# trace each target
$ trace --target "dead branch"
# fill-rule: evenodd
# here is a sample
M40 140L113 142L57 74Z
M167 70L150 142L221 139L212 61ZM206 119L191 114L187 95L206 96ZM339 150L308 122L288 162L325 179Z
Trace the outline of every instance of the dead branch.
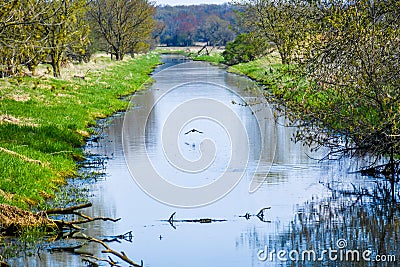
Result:
M97 217L93 218L87 215L77 211L77 210L89 207L93 206L92 205L91 203L84 203L86 204L82 204L65 208L57 208L39 212L36 214L40 216L57 215L61 215L61 214L65 215L69 214L74 215L76 215L84 219L82 220L66 221L62 220L58 220L52 219L53 222L57 225L59 229L68 228L78 230L82 229L78 226L78 225L100 220L103 221L109 221L116 222L120 220L120 218L116 219L105 217Z
M143 262L142 260L140 265L135 262L127 257L127 256L122 250L120 253L116 251L111 249L104 241L91 237L88 236L82 233L81 234L81 239L88 240L89 242L93 242L97 243L101 245L106 249L101 252L104 253L108 253L118 257L119 258L129 264L130 264L135 267L143 267Z
M165 221L170 223L171 227L172 226L175 230L176 228L174 224L175 222L192 223L200 223L202 224L206 223L219 222L224 222L228 220L224 219L212 219L208 218L194 219L187 219L175 220L174 217L176 213L175 211L169 218L168 220L162 220L160 221Z
M123 267L116 262L110 257L107 258L109 259L101 258L91 255L81 255L82 257L86 257L82 259L82 261L87 262L91 265L89 266L99 266L98 262L105 262L109 264L111 265L109 266ZM88 259L90 258L96 260L97 262L92 261Z
M82 204L73 206L66 208L60 208L52 209L44 211L38 212L37 215L44 216L42 215L59 214L70 214L75 211L81 209L89 207L93 206L92 205L92 203L84 203L86 204Z
M119 242L120 244L120 240L124 240L128 242L132 242L133 236L132 231L130 231L124 234L113 236L105 236L108 238L101 240L108 243L113 242ZM109 238L111 239L108 239Z

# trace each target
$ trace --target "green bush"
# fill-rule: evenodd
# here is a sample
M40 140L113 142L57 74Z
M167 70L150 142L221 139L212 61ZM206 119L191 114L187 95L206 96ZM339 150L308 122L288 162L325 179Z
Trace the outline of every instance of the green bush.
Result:
M226 64L230 65L234 65L239 63L248 62L254 60L259 57L265 54L269 45L263 40L261 38L255 37L250 34L241 34L236 37L234 41L228 43L225 50L223 54L224 59Z

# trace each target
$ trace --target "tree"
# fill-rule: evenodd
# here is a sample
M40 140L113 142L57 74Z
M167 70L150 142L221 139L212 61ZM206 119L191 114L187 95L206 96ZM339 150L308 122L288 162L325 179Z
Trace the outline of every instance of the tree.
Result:
M210 45L218 46L221 45L226 45L227 42L233 40L234 36L234 32L229 28L229 22L222 19L215 15L210 15L212 16L207 17L204 28L205 30L205 35Z
M232 65L244 62L248 62L253 60L266 54L268 50L267 46L269 45L264 42L264 40L256 37L251 34L241 34L236 37L234 41L228 43L224 52L223 53L224 59L226 64Z
M1 9L0 14L0 53L1 57L0 61L2 66L1 71L3 76L16 74L20 70L22 66L27 66L35 75L35 70L37 65L42 62L47 62L49 57L53 69L53 73L56 77L60 76L60 69L61 61L66 58L65 52L67 49L72 50L77 50L81 53L84 53L84 48L88 41L88 33L89 29L83 19L86 11L86 4L85 0L56 0L52 1L38 0L29 0L25 1L15 0L10 0L0 4Z
M160 36L160 43L170 46L181 46L193 43L194 42L203 42L220 43L224 46L226 42L234 39L234 33L230 28L235 21L234 6L228 4L216 5L211 5L203 4L201 5L177 6L158 6L157 9L156 19L164 24L164 29ZM190 39L188 40L189 35L190 35Z
M24 2L17 0L6 1L0 2L0 72L2 76L13 75L20 71L21 65L27 65L33 72L40 61L43 50L43 41L44 37L38 34L38 24L41 19L46 19L49 15L46 7L43 1L39 0L29 0Z
M400 2L395 0L381 1L356 0L351 2L330 0L319 4L318 13L312 27L315 38L310 39L307 52L298 61L304 76L308 81L308 85L303 91L295 89L290 97L286 97L286 103L295 118L301 118L303 122L302 127L296 137L300 140L331 148L330 156L340 156L344 154L366 156L374 156L376 160L388 155L390 160L379 168L380 172L392 175L392 181L396 180L394 174L399 172L399 164L396 160L396 155L400 155L400 31L399 23L400 19Z
M155 8L146 0L92 0L90 3L89 17L94 21L94 31L96 31L99 37L103 39L107 47L103 47L101 48L115 56L116 60L122 60L126 53L134 53L137 45L146 41L151 35L154 25L153 15L155 14Z
M65 52L69 49L79 49L83 55L84 51L84 48L88 41L89 28L84 21L84 18L86 14L86 0L53 0L52 2L48 2L48 9L50 13L54 14L47 20L40 22L40 25L43 30L43 34L48 37L46 39L47 53L50 58L50 63L52 67L54 77L60 77L60 67L62 60L66 57Z
M264 38L266 42L270 42L275 45L280 55L283 64L289 64L292 60L298 50L301 43L305 42L307 38L305 28L306 30L309 14L309 5L305 1L289 0L238 0L234 3L239 7L244 10L241 15L243 16L242 20L249 31L257 34L260 38Z

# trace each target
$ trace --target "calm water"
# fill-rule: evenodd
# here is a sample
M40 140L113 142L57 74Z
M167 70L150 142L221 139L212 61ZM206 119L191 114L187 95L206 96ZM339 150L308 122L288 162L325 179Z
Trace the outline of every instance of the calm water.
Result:
M273 260L259 261L260 249L269 253L273 250L295 251L315 250L318 259L322 250L338 249L337 241L344 238L348 246L340 245L343 250L372 250L372 256L393 254L399 257L399 206L388 202L388 185L383 181L350 173L364 164L350 159L320 163L316 158L324 156L323 152L311 153L307 147L291 142L293 128L284 127L284 121L280 120L276 124L270 112L256 111L263 107L253 91L254 85L247 79L227 73L224 69L202 62L191 62L172 56L164 56L165 65L160 67L154 74L155 83L146 90L133 98L131 110L125 115L115 117L103 131L104 138L87 146L86 152L109 157L105 169L106 177L89 185L93 207L87 211L90 215L123 218L119 223L99 222L88 225L84 232L92 236L101 237L118 235L132 230L134 235L132 242L125 241L109 243L113 249L124 252L137 262L143 261L145 266L216 266L220 267L277 266L396 266L396 263L381 263L370 261L349 262L344 259L329 260L327 256L321 261L279 261L275 254ZM147 161L151 163L152 169L170 183L188 188L194 188L212 184L224 172L241 172L243 176L236 186L223 197L206 205L194 208L184 208L166 204L154 198L140 188L131 175L148 175L149 179L154 178ZM239 118L247 133L247 142L236 139L232 131L240 130L208 118L198 117L185 123L175 120L168 122L168 118L174 110L194 98L212 98L232 112L232 120ZM14 262L16 266L84 266L80 256L75 253L55 252L50 254L45 247L40 249L40 257L22 257ZM185 172L171 165L172 160L165 155L169 142L176 144L179 153L190 162L196 162L209 152L200 145L207 139L212 140L216 154L203 172ZM226 220L221 222L205 223L176 222L173 227L166 221L174 211L176 220L206 218ZM248 162L244 165L239 163L236 169L230 169L229 157L244 154ZM74 252L90 252L102 257L98 245L89 245ZM171 129L177 129L176 136L162 136L167 123L172 123ZM256 216L241 217L246 214L255 215L264 207L270 207L261 219ZM248 193L253 175L259 189L253 193ZM212 113L219 113L206 103L202 107ZM76 240L66 240L56 245L75 244ZM184 134L193 128L202 132ZM127 163L136 169L129 171ZM263 176L270 170L264 182ZM246 106L245 102L254 104Z

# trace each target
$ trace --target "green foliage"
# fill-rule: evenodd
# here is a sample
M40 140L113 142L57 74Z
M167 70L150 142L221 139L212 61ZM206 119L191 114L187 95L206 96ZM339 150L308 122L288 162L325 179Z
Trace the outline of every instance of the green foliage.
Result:
M289 64L299 51L298 50L304 42L307 42L307 38L308 19L310 16L310 10L308 2L300 0L238 0L233 2L243 10L241 14L241 18L245 28L253 34L263 39L267 42L273 43L280 55L282 64Z
M301 105L288 104L298 112L302 111L303 116L309 123L307 129L299 134L298 138L333 147L334 152L343 153L380 156L393 153L400 154L400 132L399 128L400 104L400 67L399 62L400 54L399 1L368 1L360 0L348 5L344 5L330 0L316 11L318 19L312 22L311 34L316 37L309 40L308 49L304 55L299 61L303 74L313 84L309 88ZM311 101L317 101L318 105L307 105ZM322 99L315 97L320 95L329 96ZM329 129L322 131L317 129Z
M82 158L82 153L80 148L88 134L87 126L94 125L97 118L106 117L117 111L127 109L128 102L121 100L121 96L130 94L142 88L143 83L149 79L148 75L159 62L158 56L154 54L139 57L133 60L121 62L106 70L99 72L93 71L88 74L84 80L67 81L58 79L34 78L26 77L0 80L0 93L2 97L0 101L0 167L1 171L0 188L0 203L6 203L25 208L43 202L46 198L54 196L59 186L65 182L65 178L76 175L76 160Z
M265 54L267 49L267 43L263 39L255 37L251 34L241 34L236 37L234 41L228 43L224 52L223 51L223 56L226 64L232 65L244 62L248 62L254 60L259 57Z
M212 53L209 55L202 55L194 57L193 56L193 60L200 61L205 61L210 62L215 64L224 63L224 59L225 60L221 53Z
M278 36L283 32L289 34L300 25L304 25L304 29L298 31L301 41L295 36L296 42L287 50L291 64L284 66L255 64L251 63L234 66L236 70L252 76L267 86L271 94L266 94L276 101L293 124L299 126L295 139L318 148L323 146L331 149L328 157L342 156L344 154L363 156L367 155L376 160L389 155L390 161L384 168L384 173L391 173L394 182L394 174L400 171L395 154L400 155L400 132L399 128L400 104L399 69L400 48L399 1L367 1L361 0L348 3L333 0L324 2L305 1L301 2L289 2L292 10L287 11L286 3L279 12L286 11L280 15L294 14L286 18L289 23L274 24L276 29L266 33ZM280 1L268 1L244 1L247 7L247 16L252 13L256 16L261 4L267 6L274 2L273 9L281 5ZM251 23L255 34L264 32L266 26L274 12L258 14L261 20L257 18L257 23ZM296 17L295 13L305 9L304 20L297 24L290 19ZM283 63L285 62L280 46L285 44L274 41ZM283 41L291 39L282 35Z
M22 71L22 66L26 66L34 74L39 63L49 61L53 69L54 76L58 77L60 74L60 64L67 56L65 52L69 51L68 56L83 56L88 42L88 37L89 29L84 20L86 12L86 1L82 0L66 0L48 1L40 0L36 1L32 0L25 1L13 0L0 3L0 7L8 11L0 14L0 71L3 77L17 74Z
M49 11L52 15L47 23L43 25L43 34L47 36L46 40L47 52L50 58L50 63L53 69L53 74L56 78L60 76L60 67L61 63L64 58L67 48L69 48L70 53L74 51L83 56L85 52L85 47L88 42L88 38L89 28L84 21L86 13L86 0L70 0L68 1L62 0L51 1L49 5Z

